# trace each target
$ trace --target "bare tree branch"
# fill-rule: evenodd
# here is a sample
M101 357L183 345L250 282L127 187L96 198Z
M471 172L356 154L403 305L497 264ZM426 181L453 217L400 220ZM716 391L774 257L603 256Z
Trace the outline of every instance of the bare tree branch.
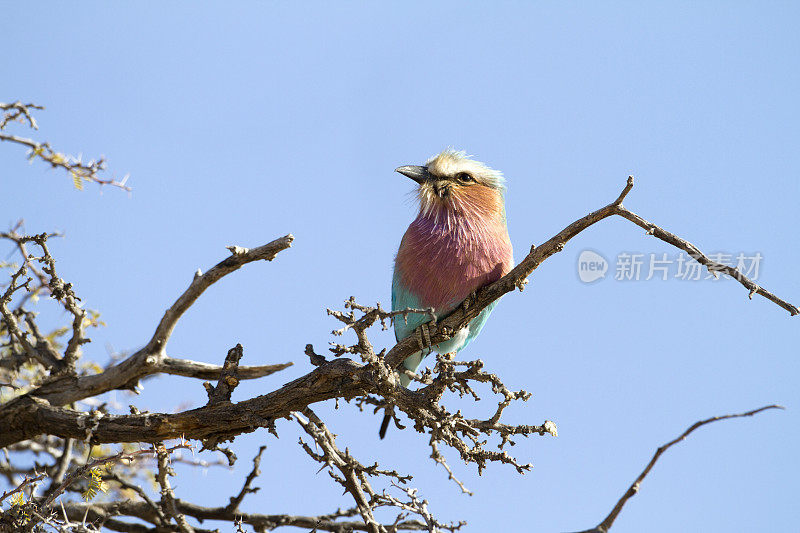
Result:
M399 386L395 371L408 355L446 340L502 295L523 286L536 268L583 230L612 215L621 216L660 239L687 252L711 271L730 275L748 289L750 297L758 293L795 315L799 310L742 275L738 270L712 261L690 243L645 220L621 205L634 184L631 176L616 201L577 220L527 255L508 275L470 296L450 315L437 321L431 309L386 310L347 300L344 311L327 310L343 327L332 332L339 337L353 331L355 344L331 343L332 361L316 354L310 344L305 351L316 369L267 394L232 404L232 392L241 380L265 376L288 367L292 363L238 367L243 351L241 344L230 350L222 366L168 357L165 348L180 318L210 285L251 261L270 260L293 243L291 234L254 249L230 246L231 255L204 274L199 270L188 287L166 311L149 341L135 353L95 374L80 375L75 366L86 338L87 311L82 309L71 285L58 277L44 234L28 237L12 231L0 236L11 240L24 259L0 298L1 334L9 339L0 362L0 369L15 369L31 359L42 365L37 382L12 387L11 399L0 405L0 447L19 452L43 453L45 473L11 464L0 464L0 474L13 483L26 476L16 495L50 475L53 479L44 495L14 507L13 515L0 515L28 527L43 523L58 531L90 531L100 528L130 532L207 532L188 521L223 520L237 525L248 524L260 532L288 525L321 531L397 532L402 530L455 531L464 523L440 524L414 489L405 485L410 476L362 463L336 445L336 437L308 406L329 399L353 401L360 410L367 405L393 413L405 412L416 431L429 435L431 454L463 492L470 493L445 461L442 443L482 472L490 462L508 464L522 474L532 465L520 463L503 448L519 436L558 434L554 423L546 420L542 425L511 425L500 421L510 403L529 399L530 392L510 390L499 377L485 370L482 360L458 362L449 354L437 355L434 368L408 375L421 386L415 391ZM220 443L263 426L274 432L279 418L294 418L313 440L314 448L301 439L303 450L326 469L354 500L355 508L319 516L246 514L238 510L260 472L261 447L240 491L223 507L203 507L179 500L170 485L170 451L162 441L177 437L201 440L205 448L217 450ZM95 396L116 389L136 389L141 378L163 373L217 381L216 386L207 384L208 405L176 413L140 413L132 406L130 415L111 414ZM103 476L131 498L105 502L66 502L85 485L88 472L97 484L98 465L156 455L156 478L162 497L157 501L130 476L109 472ZM72 315L71 336L64 348L40 331L33 316L14 294L32 295L37 290L47 291ZM376 351L366 332L378 323L385 329L393 319L406 319L410 313L427 314L431 320L388 351ZM441 400L448 391L479 402L477 382L498 396L485 418L467 419L458 411L451 413ZM0 139L29 146L32 155L73 172L91 173L101 168L103 163L72 161L36 141L0 134ZM680 437L661 447L647 467L596 531L606 531L662 453L697 428L716 420L753 415L776 405L697 422ZM155 442L155 448L90 460L93 443ZM26 121L35 128L29 105L1 104L0 130L12 121ZM393 508L399 512L393 524L382 524L375 514L381 508ZM41 258L29 255L25 243L35 243L42 251ZM375 491L372 483L384 476L390 485ZM91 405L91 412L77 411L75 403ZM56 516L55 502L62 504L63 519ZM344 520L359 515L363 522ZM236 455L223 449L231 462Z
M369 362L365 367L351 360L341 359L322 364L313 371L268 394L235 404L208 406L177 414L109 415L98 419L91 435L95 442L157 441L182 436L203 439L213 436L228 438L254 429L317 402L339 397L347 399L378 392L395 404L431 423L445 415L443 411L432 414L430 401L420 394L392 385L391 373L377 362L381 359L394 369L409 355L419 349L418 340L412 336L399 342L382 358L377 358L364 330L389 312L355 305L364 311L364 317L357 319L331 312L337 319L346 321L345 329L353 329L360 342L352 347L335 346L336 353L358 353ZM206 287L223 275L250 261L270 257L289 246L292 237L287 236L263 247L234 254L204 275L196 277L189 288L167 312L148 346L125 361L98 375L78 378L80 387L48 383L28 395L13 400L0 408L0 423L7 423L10 430L0 436L0 447L45 432L67 437L85 437L86 414L53 407L83 395L90 395L121 387L132 380L152 372L148 367L161 371L158 354L177 320ZM610 216L629 212L620 204L634 185L630 177L625 188L614 202L574 222L542 245L536 248L506 276L481 290L453 313L439 322L426 324L428 344L437 344L465 325L490 303L516 287L523 287L527 277L546 259L563 248L566 242L591 225ZM533 432L550 434L552 427L530 426ZM490 420L482 422L470 431L490 429ZM508 458L501 453L492 458L507 462ZM49 400L50 406L36 400L33 396ZM461 448L462 457L469 456L468 449ZM789 303L786 308L797 310Z
M24 480L15 488L9 491L4 491L2 495L0 495L0 502L13 495L22 491L26 488L31 485L35 485L46 477L46 473L42 473L31 477L26 476Z
M373 511L381 507L393 507L418 516L423 519L426 531L435 532L444 530L455 531L461 528L465 523L443 524L436 520L428 510L426 501L417 498L416 490L405 486L412 476L404 476L395 471L380 469L377 463L371 466L365 466L352 456L347 449L341 451L335 442L336 437L310 408L305 408L302 414L294 412L293 417L313 439L320 452L315 451L301 439L300 445L308 455L328 469L330 476L352 496L367 528L372 533L386 533L397 530L396 525L402 521L403 513L398 516L393 526L383 525L376 520ZM391 480L391 486L406 494L409 500L403 501L384 490L380 493L374 490L368 478L383 477Z
M48 509L58 496L60 496L69 486L77 480L83 477L94 468L113 463L133 461L143 456L151 456L155 454L154 450L148 449L129 452L121 452L114 455L87 462L86 464L72 472L66 477L62 483L58 486L39 503L40 509ZM165 448L165 453L169 453L177 449L186 449L191 448L186 442L182 442L166 450Z
M201 520L218 520L233 523L239 520L251 526L258 532L265 532L284 527L294 527L312 531L324 531L336 533L344 533L354 531L370 531L363 521L346 521L337 519L354 516L358 511L354 509L318 516L302 516L286 514L268 514L237 512L228 511L226 507L206 507L179 500L176 503L177 510L187 516ZM120 520L111 523L110 519L115 516L132 517L152 523L156 520L153 510L145 502L129 501L120 502L70 502L63 505L70 520L81 521L85 516L88 523L103 523L105 527L115 531L153 533L153 528ZM387 531L431 531L426 523L418 520L402 520L396 523L384 525Z
M166 342L180 317L208 287L226 275L248 263L260 260L271 261L277 253L290 247L293 238L290 234L262 246L233 255L219 263L205 274L195 276L189 287L167 311L158 326L151 340L142 348L123 361L98 374L50 380L30 393L54 406L66 404L116 389L134 389L139 379L145 376L165 372L169 369L182 375L189 375L204 365L191 361L169 360L165 351ZM267 369L254 368L242 373L242 379L257 377ZM0 420L4 415L5 405L0 410ZM204 371L213 371L213 368L205 367ZM151 442L164 439L155 439Z
M207 382L202 383L207 391L209 405L221 402L230 402L232 392L239 383L238 372L238 364L243 355L243 347L238 343L235 347L229 350L220 373L218 383L216 387Z
M253 459L253 467L251 471L248 475L242 488L236 496L230 498L230 502L226 508L228 510L232 512L238 510L239 506L247 494L258 492L259 488L252 488L251 486L256 477L261 474L260 467L261 457L267 446L260 446L256 456Z
M37 361L46 368L57 367L61 362L50 350L40 349L33 345L28 338L28 334L22 330L16 314L9 305L16 292L23 289L27 289L31 280L30 277L23 282L19 279L25 277L27 273L27 267L24 265L12 274L7 288L0 297L0 313L10 338L18 343L30 359Z
M167 357L161 362L159 372L161 373L208 380L218 378L223 366L189 360ZM267 365L241 366L238 367L237 375L239 379L254 379L267 376L292 366L292 362Z
M86 312L79 304L80 299L75 294L71 283L67 283L56 274L55 261L48 249L47 240L51 235L46 233L30 236L19 236L13 228L9 233L0 233L0 238L5 238L14 242L23 256L24 264L12 278L8 288L0 298L0 311L10 330L30 355L51 370L51 374L74 374L79 347L91 341L84 336ZM67 312L73 316L72 325L72 335L62 356L59 356L50 343L41 335L30 314L23 312L21 306L16 309L17 313L24 314L26 323L36 339L35 348L27 339L27 335L21 332L9 307L14 293L23 287L30 292L29 284L34 279L27 277L25 283L21 285L15 282L19 276L25 277L29 269L33 271L42 286L46 286L53 299L57 300ZM31 242L41 248L42 254L40 258L28 254L25 244ZM32 266L35 261L41 264L41 271Z
M204 274L198 270L188 288L165 313L146 349L150 352L155 352L163 349L180 318L207 288L226 275L237 270L248 263L261 260L272 261L278 253L290 247L295 237L289 234L260 247L249 249L234 246L228 247L231 251L231 255L227 258L213 267Z
M29 138L22 137L2 132L9 123L27 121L30 128L37 130L38 126L30 111L34 109L41 110L45 108L31 103L23 104L19 101L9 104L0 102L0 110L4 111L0 121L0 141L5 141L21 145L29 148L28 159L32 160L38 158L54 167L60 167L66 170L72 178L75 188L82 189L84 181L93 182L99 185L109 185L128 191L132 190L126 185L127 176L119 181L112 179L104 179L97 175L105 169L105 158L83 162L81 158L63 154L52 149L48 142L41 143Z
M169 455L165 446L162 442L155 445L155 451L158 461L157 480L161 489L161 507L164 514L173 518L178 525L181 533L194 533L194 529L188 523L185 516L176 508L176 499L168 477L176 474L169 464Z
M365 476L363 466L347 453L342 454L335 444L335 439L333 435L310 408L305 408L303 413L308 419L295 412L295 418L298 422L322 450L322 454L317 454L306 444L301 439L301 444L306 452L313 458L328 467L335 467L341 472L341 476L331 473L332 477L344 487L351 494L368 529L372 533L381 533L382 528L374 516L370 502L373 492Z
M797 307L779 298L759 286L736 269L710 260L692 244L646 221L623 206L622 202L633 187L634 182L633 177L629 176L625 187L614 202L573 222L553 237L538 247L531 247L530 253L504 277L477 291L474 297L467 300L452 313L437 323L428 323L429 345L435 345L450 338L454 332L463 328L487 306L505 294L517 288L523 290L528 278L539 265L552 255L562 250L568 241L592 225L606 218L615 215L628 219L646 230L650 234L687 252L712 271L725 272L737 280L750 291L749 295L760 294L789 312L792 317L800 313ZM417 339L411 336L396 344L386 355L387 364L396 369L406 358L419 349Z
M607 533L611 527L627 501L638 493L641 483L649 473L662 454L673 445L683 441L695 430L702 426L718 421L735 418L750 417L766 410L775 409L783 409L783 407L778 405L769 405L742 413L718 416L696 422L684 431L681 435L658 448L648 464L616 504L609 515L596 527L588 530L581 531L580 533Z
M0 130L4 129L8 123L18 121L20 122L27 121L30 128L35 130L39 127L29 110L42 110L45 108L32 103L24 104L19 100L10 104L0 102L0 110L4 111L2 119L0 119Z

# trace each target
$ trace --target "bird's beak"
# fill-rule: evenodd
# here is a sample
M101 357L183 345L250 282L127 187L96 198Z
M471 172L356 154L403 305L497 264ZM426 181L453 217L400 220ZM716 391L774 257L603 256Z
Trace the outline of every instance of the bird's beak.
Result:
M395 169L395 171L401 174L410 178L416 182L421 184L429 178L429 175L427 167L421 166L407 165L409 166L402 166Z

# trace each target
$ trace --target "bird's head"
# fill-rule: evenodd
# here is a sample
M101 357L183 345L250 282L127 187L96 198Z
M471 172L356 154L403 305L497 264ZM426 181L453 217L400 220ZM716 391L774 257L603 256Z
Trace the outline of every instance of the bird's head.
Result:
M449 148L430 158L423 166L401 166L395 170L419 183L418 196L422 213L436 213L443 211L458 215L502 213L504 184L502 173L468 157L464 152Z

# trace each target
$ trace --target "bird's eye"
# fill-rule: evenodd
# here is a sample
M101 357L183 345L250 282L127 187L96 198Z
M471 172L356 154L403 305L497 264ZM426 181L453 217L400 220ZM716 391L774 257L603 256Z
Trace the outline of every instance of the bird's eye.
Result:
M464 183L473 183L476 181L475 180L470 174L465 172L461 172L456 175L456 179Z

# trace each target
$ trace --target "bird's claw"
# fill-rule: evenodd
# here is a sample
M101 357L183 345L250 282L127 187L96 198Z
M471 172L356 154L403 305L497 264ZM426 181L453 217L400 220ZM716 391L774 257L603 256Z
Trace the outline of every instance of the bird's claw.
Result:
M471 292L462 303L462 307L465 313L466 312L467 312L472 305L477 299L477 292Z
M448 339L452 338L453 334L454 336L454 329L448 326L442 326L441 329L441 333Z
M423 324L416 329L417 340L420 348L422 350L431 347L430 333L427 322Z

